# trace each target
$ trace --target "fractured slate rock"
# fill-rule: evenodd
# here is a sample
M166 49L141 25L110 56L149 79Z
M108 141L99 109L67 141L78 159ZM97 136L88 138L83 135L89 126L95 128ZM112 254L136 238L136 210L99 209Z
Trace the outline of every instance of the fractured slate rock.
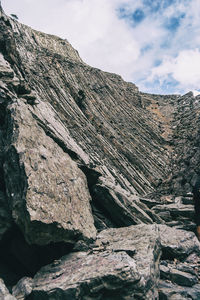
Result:
M191 287L196 284L198 283L197 273L191 268L186 266L185 267L185 268L182 266L170 264L164 265L165 264L161 264L160 267L160 278L163 279L168 280L181 286L186 286ZM184 271L181 270L186 270Z
M12 122L10 119L10 125L13 130L7 142L9 143L5 156L4 168L7 192L13 217L16 222L24 233L26 240L30 243L34 243L42 245L50 243L51 241L56 242L63 241L73 243L80 238L95 238L96 231L90 205L91 198L89 193L85 176L68 154L64 152L54 140L47 136L43 130L38 124L25 104L23 102L12 104L8 109L13 112Z
M198 283L198 281L197 277L193 275L179 270L173 269L171 269L170 273L170 277L171 281L179 285L184 286L192 287L194 285Z
M194 206L192 205L186 205L179 203L173 203L175 204L161 205L157 205L153 207L153 211L159 215L160 215L161 219L162 217L167 221L176 220L180 221L190 219L188 220L193 220L194 218ZM164 213L166 213L166 217L165 218Z
M198 300L200 297L200 284L197 284L192 287L184 287L176 285L170 282L163 281L161 280L159 284L159 299L162 300L176 300L189 299Z
M42 297L53 297L53 299L69 298L70 299L104 299L108 300L115 299L157 299L157 285L159 277L159 272L158 263L160 255L160 247L158 231L155 225L137 225L124 228L112 229L105 230L100 233L96 242L89 252L81 252L70 254L41 269L35 276L33 290L28 299L42 299Z
M162 258L165 259L171 259L169 260L176 258L182 260L188 257L190 254L195 253L199 254L200 252L200 244L195 235L193 232L186 231L173 228L166 225L158 224L161 241L162 253Z
M152 219L145 213L145 211L140 208L134 198L132 199L121 193L107 187L101 184L96 184L93 189L93 197L98 204L109 214L112 221L118 226L127 226L142 223L153 223Z

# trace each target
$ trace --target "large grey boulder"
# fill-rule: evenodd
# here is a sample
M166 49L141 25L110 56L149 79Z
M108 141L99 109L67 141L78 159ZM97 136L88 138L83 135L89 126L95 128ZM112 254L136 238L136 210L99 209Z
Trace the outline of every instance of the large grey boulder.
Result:
M22 101L11 104L8 108L9 112L12 112L12 116L9 120L8 130L10 134L7 139L7 147L5 155L4 170L7 192L14 221L19 225L29 243L34 243L42 245L46 244L52 241L55 242L63 241L73 243L81 238L89 239L95 237L96 231L90 205L91 198L88 190L86 177L71 158L51 137L47 136L43 129L37 124L26 104Z
M163 225L152 225L141 224L122 228L111 228L100 232L95 243L91 245L87 252L78 252L67 255L52 264L42 268L35 276L33 280L33 290L29 297L32 299L42 299L42 297L55 297L52 299L64 299L68 297L71 299L109 299L140 299L158 299L159 261L161 255L181 259L187 258L190 254L194 254L199 251L199 243L193 233L183 231ZM180 270L173 268L167 278L179 284L189 286L196 286L197 278L194 274L188 273L188 269L180 266ZM160 294L167 294L166 290L160 286ZM161 268L162 273L163 275L163 268Z
M191 253L197 253L199 256L200 250L200 244L196 237L194 233L188 231L176 229L165 225L160 224L156 226L158 226L159 227L159 231L162 251L162 255L163 259L168 259L173 260L174 258L182 260L187 258Z
M59 260L43 268L35 275L33 289L29 299L42 299L42 297L57 299L103 299L107 300L116 299L158 299L157 286L159 275L159 270L158 265L160 254L160 247L158 231L155 225L139 225L123 228L105 230L100 233L95 244L91 248L88 252L81 252L73 253L63 257Z

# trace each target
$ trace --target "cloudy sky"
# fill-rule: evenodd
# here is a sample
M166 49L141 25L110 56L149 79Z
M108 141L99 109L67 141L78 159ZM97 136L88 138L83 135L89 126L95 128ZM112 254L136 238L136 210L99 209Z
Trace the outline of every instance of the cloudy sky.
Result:
M200 92L200 0L56 0L2 0L2 6L7 14L16 14L21 22L41 31L57 35L67 39L79 52L83 60L92 66L108 71L120 74L125 80L134 82L141 91L166 94L173 93L185 93L191 90Z

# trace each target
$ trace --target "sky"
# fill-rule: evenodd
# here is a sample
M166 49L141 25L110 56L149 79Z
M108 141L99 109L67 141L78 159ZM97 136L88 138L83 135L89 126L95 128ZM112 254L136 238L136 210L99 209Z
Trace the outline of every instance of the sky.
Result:
M196 93L200 92L200 0L56 0L1 0L3 8L7 14L16 14L20 22L30 26L35 29L48 33L57 35L69 41L78 51L82 59L91 66L110 72L120 74L124 80L135 83L141 91L150 93L165 94L184 94L191 90Z

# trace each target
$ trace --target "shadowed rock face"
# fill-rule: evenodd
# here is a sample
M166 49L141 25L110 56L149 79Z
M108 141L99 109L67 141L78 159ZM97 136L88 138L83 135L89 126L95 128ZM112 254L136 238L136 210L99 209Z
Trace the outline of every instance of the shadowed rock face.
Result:
M198 282L198 268L192 273L192 266L199 261L199 243L194 234L193 205L190 193L199 172L199 96L195 97L190 93L183 96L175 95L153 95L140 92L134 84L125 82L119 75L108 73L91 67L84 63L68 41L36 31L6 16L0 7L0 244L4 252L0 258L1 276L10 290L8 291L1 280L0 293L9 299L93 299L172 299L173 295L197 299L200 288ZM161 256L161 278L158 270ZM21 263L23 270L16 270Z

